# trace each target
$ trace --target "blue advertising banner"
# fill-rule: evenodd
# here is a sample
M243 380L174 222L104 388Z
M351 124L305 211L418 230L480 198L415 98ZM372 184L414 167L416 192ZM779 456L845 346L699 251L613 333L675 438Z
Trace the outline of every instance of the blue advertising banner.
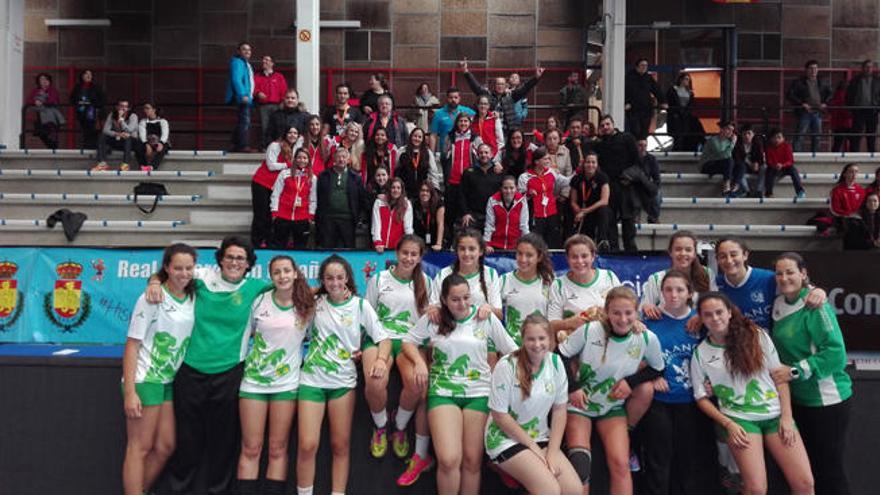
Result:
M119 344L124 342L132 309L136 300L144 290L149 276L158 270L162 253L160 249L133 250L66 248L24 248L8 247L0 257L0 342L25 343L72 343ZM669 262L666 256L599 257L597 266L613 270L624 284L630 285L640 294L642 283L650 274L667 266ZM268 264L272 257L279 254L292 255L312 286L316 286L320 263L332 253L325 251L304 251L290 252L259 250L257 264L248 276L269 279ZM368 277L394 262L394 253L379 254L372 252L337 252L352 264L358 289L362 294ZM431 276L453 261L452 252L428 253L424 261L426 273ZM513 255L490 255L486 262L502 273L513 270L516 264ZM219 269L214 262L214 249L199 249L198 265ZM553 261L558 275L567 271L564 255L555 253Z

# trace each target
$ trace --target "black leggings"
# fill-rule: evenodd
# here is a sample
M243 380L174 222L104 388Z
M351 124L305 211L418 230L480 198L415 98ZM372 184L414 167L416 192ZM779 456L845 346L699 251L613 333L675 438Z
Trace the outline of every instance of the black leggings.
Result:
M809 407L793 405L793 416L800 432L810 461L815 483L815 494L820 495L849 495L850 491L844 463L847 431L849 422L851 402L849 399L838 404L821 407Z
M252 199L252 208L253 214L251 228L251 239L252 243L255 248L260 248L262 244L268 244L272 237L272 224L270 204L272 190L252 181L251 185Z

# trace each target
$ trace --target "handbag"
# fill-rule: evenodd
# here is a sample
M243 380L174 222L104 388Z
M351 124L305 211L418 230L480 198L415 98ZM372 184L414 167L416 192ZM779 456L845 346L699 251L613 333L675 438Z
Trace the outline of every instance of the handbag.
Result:
M156 182L139 182L134 188L134 202L136 207L145 214L150 214L155 210L161 197L169 194L164 184ZM145 208L138 203L138 195L149 196L153 196L153 202L151 206Z

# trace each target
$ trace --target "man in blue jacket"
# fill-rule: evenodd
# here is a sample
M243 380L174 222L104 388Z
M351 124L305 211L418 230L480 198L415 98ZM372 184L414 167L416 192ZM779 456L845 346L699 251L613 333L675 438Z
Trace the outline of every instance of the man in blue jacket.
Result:
M237 53L231 58L229 66L230 74L226 92L226 103L236 105L238 112L238 117L236 126L233 133L233 151L249 152L254 151L249 147L248 138L250 123L250 110L252 103L252 97L254 85L253 69L249 62L252 50L251 45L245 41L238 44Z

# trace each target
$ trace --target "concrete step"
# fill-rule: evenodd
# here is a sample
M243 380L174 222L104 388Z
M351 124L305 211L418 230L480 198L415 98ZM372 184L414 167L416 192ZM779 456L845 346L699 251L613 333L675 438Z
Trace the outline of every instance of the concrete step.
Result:
M49 150L31 150L27 151L5 151L0 154L0 168L89 170L95 165L96 161L93 153L88 151L82 152L71 150L59 150L56 154ZM263 154L228 153L216 151L199 152L180 150L172 150L162 162L161 170L186 171L211 171L218 172L222 171L224 163L235 163L259 165L264 158ZM121 160L121 154L116 154L108 157L107 163L115 169Z
M839 173L847 163L855 162L862 164L862 173L873 173L880 163L880 155L871 156L867 153L852 153L844 155L837 153L818 153L814 155L807 153L794 153L795 165L801 173ZM690 153L670 152L665 154L661 153L656 154L661 170L666 173L698 173L700 168L700 157Z
M780 224L801 225L818 210L827 208L827 198L807 198L798 200L780 197L763 199L741 198L736 199L720 198L664 198L661 207L661 220L665 223L690 224L712 222L723 224Z
M718 175L710 179L705 175L697 173L663 173L661 177L662 184L661 188L663 196L686 197L690 196L705 197L720 197L723 180ZM827 197L839 178L839 173L801 173L801 179L808 197ZM779 195L792 189L791 180L786 177L777 183L775 190ZM874 174L862 173L857 180L863 184L867 184L874 180ZM751 188L756 189L757 175L748 175Z
M224 205L195 203L184 205L161 204L151 213L147 214L142 212L131 203L103 204L63 204L27 203L7 204L0 202L1 216L7 220L18 219L45 219L61 207L86 214L89 219L115 220L119 221L160 220L166 221L181 220L195 224L217 226L228 224L243 227L249 227L251 222L251 204ZM152 202L138 200L143 207L151 206Z

